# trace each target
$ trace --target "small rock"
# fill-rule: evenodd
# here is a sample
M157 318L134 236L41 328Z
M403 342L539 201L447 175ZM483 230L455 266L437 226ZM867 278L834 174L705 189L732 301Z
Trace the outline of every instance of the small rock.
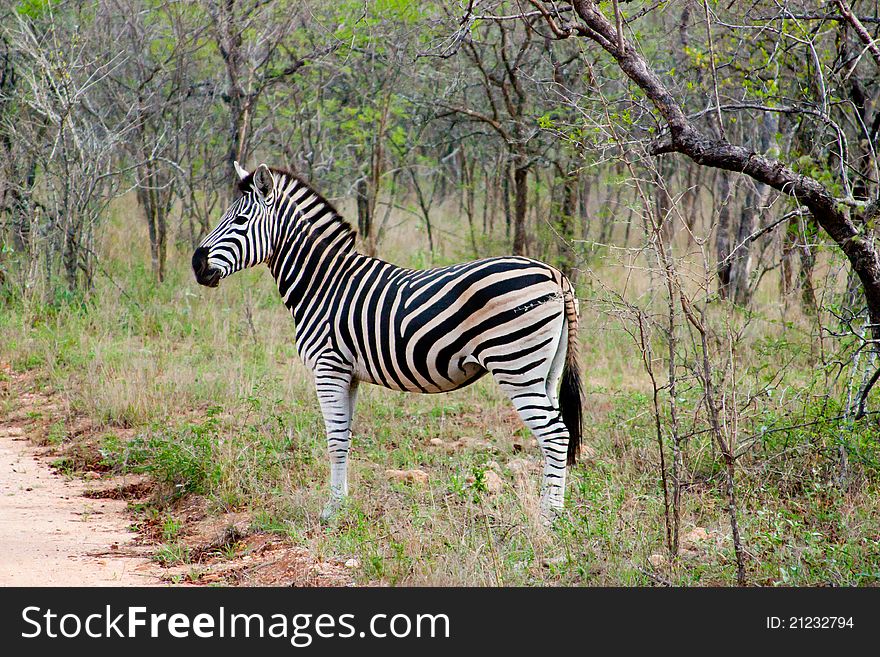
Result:
M565 564L568 558L564 555L560 555L555 557L550 557L542 559L542 566L545 568L549 568L553 566L559 566Z
M591 446L587 445L581 445L578 456L578 459L583 462L590 462L595 461L597 454L595 450Z
M693 549L683 548L679 552L679 559L686 561L699 561L703 556L697 551Z
M653 567L657 568L663 566L667 563L667 559L665 555L657 553L649 556L648 561Z
M696 527L681 538L681 545L686 548L693 548L712 539L711 533L704 528L700 527Z
M493 470L488 469L483 472L483 482L486 492L493 494L500 493L503 489L504 482L499 475ZM468 475L465 480L469 485L473 485L476 481L476 477L473 475Z
M437 438L433 438L429 440L429 444L434 447L441 447L445 446L446 443L441 439Z
M360 567L360 562L355 558L349 558L344 564L345 568L352 569L356 569Z
M327 563L323 562L317 562L310 567L309 571L312 576L318 576L316 577L327 576L332 570L332 564Z
M386 477L391 481L408 482L420 484L427 484L429 477L425 471L419 469L403 470L389 469L385 471Z
M508 469L516 475L520 476L524 476L530 472L533 468L533 464L525 459L514 459L509 461L507 465Z
M491 494L495 494L500 493L503 489L504 483L500 476L493 470L486 470L484 474L484 479L487 491Z
M83 476L84 479L91 480L96 480L101 478L101 474L97 472L93 471L87 471Z

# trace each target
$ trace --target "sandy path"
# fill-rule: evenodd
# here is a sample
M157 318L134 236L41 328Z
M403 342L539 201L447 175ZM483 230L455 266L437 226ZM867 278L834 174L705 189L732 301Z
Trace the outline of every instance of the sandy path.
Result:
M90 499L81 496L86 484L53 473L45 460L38 457L36 449L18 426L0 426L0 586L128 586L160 584L158 570L133 543L135 534L127 530L129 523L124 500Z

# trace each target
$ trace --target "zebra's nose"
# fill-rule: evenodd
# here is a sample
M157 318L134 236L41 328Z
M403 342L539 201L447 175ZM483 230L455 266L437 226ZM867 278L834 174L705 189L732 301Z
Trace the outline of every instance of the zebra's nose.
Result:
M208 249L204 247L199 247L193 252L192 263L193 270L198 284L216 288L219 283L220 271L209 266L208 259Z
M197 278L202 274L203 274L208 267L208 249L204 247L198 247L194 252L192 258L192 266Z

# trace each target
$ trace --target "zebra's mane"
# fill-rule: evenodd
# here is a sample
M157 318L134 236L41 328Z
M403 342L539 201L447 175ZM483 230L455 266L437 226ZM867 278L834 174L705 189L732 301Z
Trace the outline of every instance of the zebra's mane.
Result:
M350 234L350 241L353 245L357 235L357 232L347 220L342 217L333 204L317 191L299 175L289 170L275 167L269 167L269 170L276 175L282 177L282 182L278 185L283 188L289 187L283 183L290 181L295 181L297 185L305 188L316 197L318 201L326 206L329 211L333 223L337 225ZM254 172L252 172L238 183L238 188L242 193L251 191L253 184ZM324 220L326 223L327 217L325 213Z

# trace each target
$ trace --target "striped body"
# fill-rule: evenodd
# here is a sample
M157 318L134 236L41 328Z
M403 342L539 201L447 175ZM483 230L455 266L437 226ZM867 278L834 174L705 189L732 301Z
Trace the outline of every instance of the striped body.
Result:
M242 178L243 194L197 250L192 262L200 283L212 285L240 268L266 262L294 319L297 351L314 375L326 427L331 465L331 499L324 513L332 513L347 493L346 470L356 392L360 381L405 391L435 394L461 388L489 373L510 397L521 416L537 437L545 458L542 508L555 511L562 506L566 461L571 459L571 430L560 413L558 387L565 365L573 366L577 324L576 304L570 282L554 267L523 257L498 257L428 270L408 270L354 251L355 233L322 197L294 175L264 168Z
M523 318L528 315L528 332L539 347L560 333L559 323L564 311L560 274L543 264L523 258L492 258L462 265L419 271L408 270L358 254L351 254L330 263L328 274L314 277L315 294L292 303L298 352L312 370L326 354L337 354L352 368L356 379L398 390L427 393L446 392L467 385L486 373L488 365L509 360L509 333L520 328Z

